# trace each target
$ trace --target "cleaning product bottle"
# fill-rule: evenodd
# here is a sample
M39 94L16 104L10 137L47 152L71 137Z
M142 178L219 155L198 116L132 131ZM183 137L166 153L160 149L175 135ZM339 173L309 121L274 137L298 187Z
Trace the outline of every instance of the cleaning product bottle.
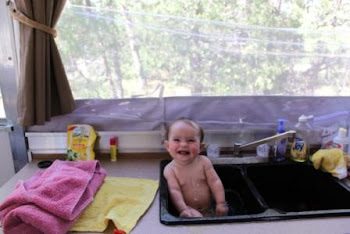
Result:
M342 150L343 150L344 153L346 153L348 152L348 148L350 143L350 138L348 137L347 136L347 129L343 128L339 128L337 136L333 138L333 142L332 147L334 148L338 148Z
M296 134L291 147L291 159L297 162L303 162L307 161L310 152L309 141L310 136L312 128L308 122L308 119L313 118L313 116L307 116L303 115L298 118L298 122L295 126Z
M117 161L118 151L118 139L117 137L114 137L110 138L110 154L111 160L112 162L116 162Z
M287 138L285 138L275 142L274 148L274 152L273 156L272 161L276 162L280 162L285 160L287 146L288 140L287 142ZM277 134L280 134L285 132L285 122L287 122L287 120L285 119L278 119L278 123Z

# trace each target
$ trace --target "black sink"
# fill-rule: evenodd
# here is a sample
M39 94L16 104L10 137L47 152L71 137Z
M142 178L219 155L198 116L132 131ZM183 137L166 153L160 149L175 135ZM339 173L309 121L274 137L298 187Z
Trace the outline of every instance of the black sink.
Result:
M322 211L323 214L328 213L334 213L334 210L350 209L350 196L349 189L338 180L332 177L329 173L325 173L319 170L315 170L311 164L289 164L272 164L254 165L246 166L246 175L252 182L257 189L259 193L269 207L277 210L282 213L293 212L316 211Z
M163 176L163 169L171 160L165 160L161 162L160 195L160 218L162 223L167 224L201 223L205 222L207 223L228 222L228 219L242 219L242 216L257 214L264 212L266 208L263 204L257 197L251 189L250 183L244 175L244 171L241 167L234 165L215 165L214 167L223 184L225 189L226 201L230 209L229 216L216 217L190 218L180 218L169 197L167 185L165 178Z
M350 216L350 190L344 182L340 181L328 174L314 169L311 164L303 163L297 163L289 161L277 164L271 164L267 163L261 164L221 165L215 165L214 167L222 181L225 189L226 197L230 211L227 216L217 217L189 218L180 218L169 197L166 180L163 176L163 169L171 160L163 160L160 165L160 221L164 224L174 224L218 223L269 220L273 220L327 216Z

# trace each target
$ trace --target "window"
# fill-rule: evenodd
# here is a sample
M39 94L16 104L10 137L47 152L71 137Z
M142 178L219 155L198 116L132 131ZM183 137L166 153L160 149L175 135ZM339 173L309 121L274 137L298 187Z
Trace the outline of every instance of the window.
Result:
M350 86L350 58L349 1L301 0L296 1L280 0L244 0L226 1L206 0L180 1L146 0L134 1L118 0L69 0L57 25L58 35L56 39L78 108L72 113L54 118L44 126L32 126L27 129L33 132L65 132L67 124L74 123L90 124L98 131L120 131L148 132L144 139L152 139L159 144L160 140L153 137L154 131L162 132L165 124L180 116L186 116L198 121L206 131L218 131L218 135L207 138L207 142L221 141L221 145L232 146L233 142L249 142L275 134L279 118L287 118L290 130L296 123L300 115L315 115L314 121L330 118L338 124L338 118L345 118L341 125L349 126ZM138 147L136 138L130 138L132 147Z
M171 1L153 0L133 1L69 0L63 12L57 28L59 33L57 41L75 99L90 98L115 98L177 96L225 96L244 95L343 96L350 94L350 32L349 22L350 1L319 1L315 0L293 1L247 1L243 0L231 1Z
M59 117L42 127L38 126L30 127L30 131L65 131L67 124L73 122L90 124L102 131L160 131L164 124L179 116L185 116L195 119L207 130L270 130L275 132L278 118L288 118L290 126L294 125L300 115L313 115L317 117L337 112L348 111L350 88L350 32L349 1L301 0L296 1L278 0L233 1L197 0L192 1L184 0L174 1L152 0L129 1L123 0L69 0L57 25L58 35L56 39L72 90L78 106L75 112L64 117ZM162 100L155 97L167 97Z
M3 118L5 118L5 114L3 100L1 92L0 93L0 119Z

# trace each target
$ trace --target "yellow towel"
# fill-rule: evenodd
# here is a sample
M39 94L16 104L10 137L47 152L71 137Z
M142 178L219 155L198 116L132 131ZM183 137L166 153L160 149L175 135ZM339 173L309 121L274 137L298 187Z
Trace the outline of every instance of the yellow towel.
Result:
M144 213L153 201L158 188L158 181L147 179L112 177L106 177L105 180L100 189L97 193L93 201L85 210L71 229L71 231L103 232L107 228L109 220L112 220L118 229L123 230L128 234L136 224L138 220Z
M346 156L341 149L333 148L335 149L325 149L319 150L314 154L313 155L311 161L312 161L315 168L316 169L321 169L330 173L335 177L342 179L346 177L347 177L347 169Z

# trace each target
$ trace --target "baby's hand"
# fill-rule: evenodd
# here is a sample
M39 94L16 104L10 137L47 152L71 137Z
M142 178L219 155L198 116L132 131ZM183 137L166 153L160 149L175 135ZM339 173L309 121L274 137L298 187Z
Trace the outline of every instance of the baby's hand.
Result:
M228 212L228 208L226 204L227 203L220 203L216 204L216 215L219 216L223 216L227 214Z
M186 218L195 217L203 217L203 215L198 211L197 210L190 207L188 207L188 208L184 210L180 213L180 217Z

